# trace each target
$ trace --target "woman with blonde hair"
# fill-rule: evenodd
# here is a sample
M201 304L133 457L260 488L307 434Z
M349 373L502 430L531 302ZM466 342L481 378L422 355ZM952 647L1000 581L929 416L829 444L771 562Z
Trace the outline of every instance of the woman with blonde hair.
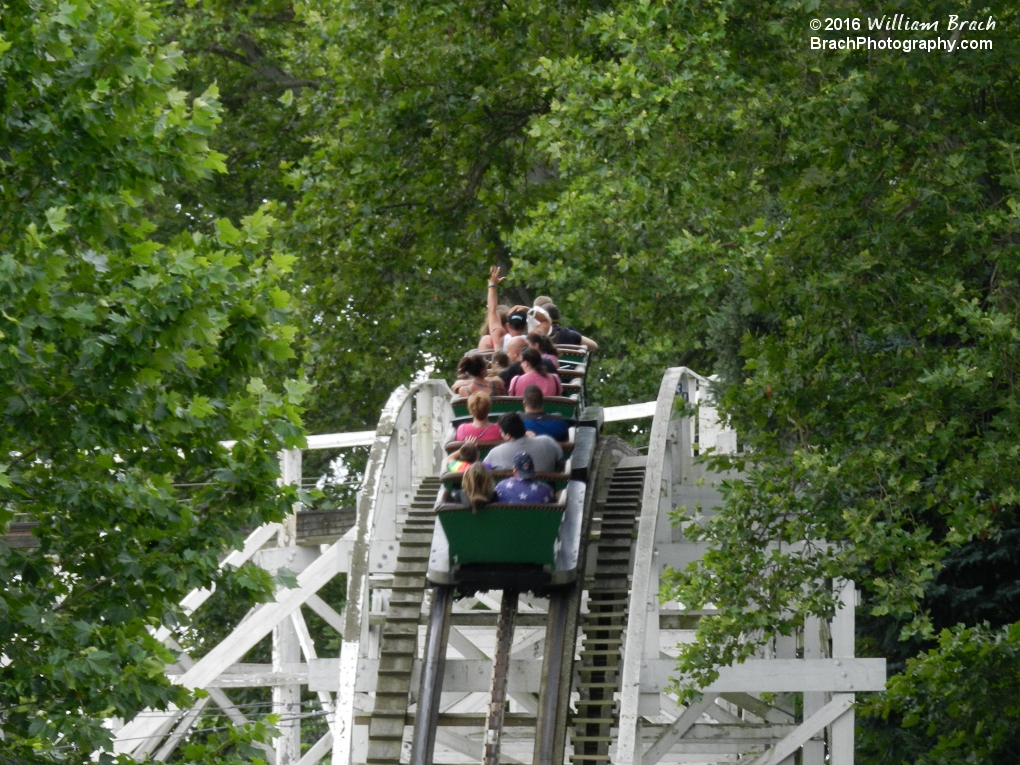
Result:
M475 462L464 472L462 480L462 488L454 492L454 498L458 503L470 506L474 512L486 504L495 500L496 495L494 482L488 470L482 462Z
M484 392L471 393L468 399L468 411L472 416L472 422L459 425L456 434L456 440L463 441L472 438L483 441L497 441L501 439L501 435L498 425L490 422L489 417L491 402L488 394Z

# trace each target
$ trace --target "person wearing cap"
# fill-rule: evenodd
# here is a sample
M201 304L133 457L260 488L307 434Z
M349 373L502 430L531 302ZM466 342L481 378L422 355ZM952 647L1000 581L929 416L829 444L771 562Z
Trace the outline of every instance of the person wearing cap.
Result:
M528 331L528 307L521 305L514 306L504 322L499 315L498 286L507 278L500 276L500 266L491 266L487 292L487 315L489 326L489 341L481 340L479 347L485 345L493 349L505 350L508 338L526 335ZM543 314L543 320L536 326L536 330L542 334L548 334L550 323L548 316Z
M515 455L513 465L513 476L505 479L496 484L495 490L498 502L513 504L540 504L552 502L554 498L554 492L551 486L535 478L536 471L533 459L527 452L520 452Z
M507 412L500 416L498 422L504 443L493 448L485 458L484 463L489 469L513 469L515 455L525 451L531 456L538 472L555 472L563 457L562 448L551 438L547 436L527 437L524 423L519 412Z

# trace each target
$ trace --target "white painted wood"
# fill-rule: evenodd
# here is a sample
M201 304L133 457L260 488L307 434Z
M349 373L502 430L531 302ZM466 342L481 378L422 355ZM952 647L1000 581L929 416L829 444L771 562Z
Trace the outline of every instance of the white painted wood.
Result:
M233 703L223 691L215 687L210 687L206 689L212 700L235 726L243 726L248 723L248 719ZM168 639L167 644L171 649L179 652L177 664L186 670L194 666L194 662L188 654L172 639ZM254 745L272 756L274 750L269 745L260 742ZM307 667L305 671L307 675Z
M314 642L310 634L300 609L291 614L291 621L297 635L299 644L306 661L310 663L317 660ZM327 691L317 691L321 710L326 714L326 720L330 730L334 730L334 712L332 695Z
M806 720L768 752L752 761L749 765L776 765L784 759L791 755L814 735L852 708L854 701L845 694L836 694L831 701L820 710Z
M441 727L436 730L436 744L445 748L476 759L480 758L480 753L482 746L480 741L476 742L465 736L454 733L448 729ZM501 750L499 761L516 765L523 765L522 761L509 755Z
M718 412L715 406L709 403L710 399L706 395L700 403L698 414L698 442L699 452L703 453L709 449L715 450L719 436L723 429L719 422Z
M616 765L641 765L641 754L639 729L640 719L641 666L647 621L643 616L647 608L648 598L656 596L649 592L653 562L653 553L667 438L677 386L683 373L683 368L670 368L665 373L660 384L649 443L637 541L635 547L629 610L630 615L625 636L623 663L620 682L619 734L617 744Z
M766 722L777 724L785 724L793 721L793 716L778 708L770 705L747 693L741 692L727 692L719 695L724 699L751 713Z
M377 640L370 640L369 595L369 574L393 571L396 547L382 554L383 560L372 560L370 555L379 542L395 542L397 517L411 500L413 461L410 394L426 387L432 394L432 425L426 429L438 441L431 446L436 459L440 458L438 439L444 436L444 424L452 415L449 405L450 393L444 381L418 382L409 389L402 387L393 392L382 414L373 441L365 480L358 501L358 521L351 539L347 597L344 616L343 643L341 650L336 731L332 760L335 765L351 763L354 742L354 690L359 670L359 660L371 651ZM421 413L428 419L428 409Z
M375 436L375 430L354 432L306 436L307 450L314 450L346 448L371 445Z
M351 765L354 724L354 697L358 668L358 661L363 645L367 644L369 621L369 553L376 530L377 515L387 488L386 466L391 460L393 436L403 408L408 404L410 391L402 385L391 394L381 414L372 444L363 484L358 496L356 534L350 557L340 663L336 712L336 728L332 754L332 765ZM392 478L388 486L392 492Z
M155 754L152 759L157 762L165 762L175 750L211 699L209 696L198 700L194 706L185 713L173 732Z
M774 693L814 691L838 692L842 693L885 689L885 659L858 658L854 659L774 659L752 660L739 665L719 669L719 678L705 689L706 693L723 693L742 692L749 693L770 692ZM648 659L642 673L647 692L660 691L669 686L671 674L675 673L675 662L671 659Z
M249 534L241 550L235 550L228 554L219 564L220 570L229 565L237 569L246 562L272 538L278 533L281 525L277 523L269 523L260 527ZM209 588L196 588L183 598L180 604L185 613L189 615L199 608L213 594L214 590ZM155 634L156 639L165 642L171 635L170 630L165 627L160 627Z
M836 583L840 597L841 607L832 620L831 625L833 658L840 659L852 658L855 654L855 624L856 590L853 582L844 580ZM852 706L847 712L832 723L829 733L830 751L829 765L854 765L854 738L855 712Z
M345 640L342 645L337 676L337 689L334 739L331 761L332 765L347 765L351 760L355 739L354 721L355 709L355 688L358 676L358 656L360 648L359 640L349 641Z
M253 562L273 575L285 568L296 575L309 566L320 554L318 547L302 546L290 544L287 546L266 548L258 551L253 557Z
M698 721L706 710L713 706L715 699L715 695L705 695L698 701L692 702L683 712L657 739L643 755L642 760L643 765L656 765L662 758Z
M803 654L805 660L821 659L827 655L827 640L823 642L823 630L828 626L823 624L822 620L814 616L807 616L804 621L803 636ZM824 765L825 755L825 744L820 731L814 738L804 743L801 752L801 765ZM803 695L803 715L806 720L823 708L827 702L826 693L817 691L806 691Z
M205 687L210 690L220 688L268 687L284 685L307 684L309 680L310 664L295 662L288 662L281 665L280 670L275 670L273 664L256 664L250 663L236 664L227 668ZM186 670L182 663L168 667L167 676L176 681Z
M318 594L311 594L304 604L313 611L335 630L342 635L343 629L343 621L341 615L327 603Z
M743 720L738 715L734 714L717 703L706 709L706 714L712 719L721 724L731 724L736 725L743 724Z
M727 741L740 742L744 745L759 743L775 744L796 730L797 726L792 724L778 725L754 725L741 723L731 724L719 724L695 722L671 747L670 752L676 751L678 744L688 744L686 751L695 751L698 742L710 742ZM644 755L644 762L650 763L651 748ZM711 707L703 713L712 715ZM655 726L648 726L653 734L655 731Z
M463 659L470 660L486 661L491 662L491 657L479 648L456 627L450 627L449 634L448 646L462 655ZM453 661L453 659L447 659L447 661Z
M134 738L130 737L123 738L119 731L114 743L116 753L130 754L134 759L144 759L154 751L162 740L174 727L177 722L184 715L184 711L171 704L171 708L165 711L147 710L141 713L138 717L152 717L158 720L152 734L147 737Z
M182 711L172 704L167 711L147 709L141 712L132 720L124 725L117 733L112 743L114 754L132 754L140 750L150 752L154 749L160 739L169 732L176 721L181 715Z
M276 756L275 761L276 765L293 765L300 757L300 742L301 684L274 685L272 693L273 713L281 717L276 726L280 734L275 741ZM296 631L289 619L283 619L273 629L273 648L272 655L274 672L282 672L285 664L300 662L301 650Z
M190 688L204 688L227 667L234 663L271 631L274 626L300 606L312 594L333 578L336 572L337 550L335 544L329 548L310 566L298 575L298 587L279 591L274 602L262 604L244 624L242 629L236 629L201 659L177 681Z
M329 754L332 748L333 742L333 734L328 730L301 758L295 765L316 765L321 759Z
M603 408L603 422L613 422L647 418L655 416L656 406L656 401L642 403L608 407Z
M275 740L275 765L291 765L300 759L301 725L301 686L298 682L284 685L275 685L272 689L272 710L280 719L276 726L279 733ZM268 563L279 568L289 568L293 571L306 562L310 556L306 553L300 553L296 545L298 503L294 503L277 536L277 552L259 555ZM285 665L300 662L301 651L297 633L291 621L285 618L277 622L272 630L272 659L274 672L282 672ZM280 452L280 485L300 486L302 474L302 453L300 449L291 449Z

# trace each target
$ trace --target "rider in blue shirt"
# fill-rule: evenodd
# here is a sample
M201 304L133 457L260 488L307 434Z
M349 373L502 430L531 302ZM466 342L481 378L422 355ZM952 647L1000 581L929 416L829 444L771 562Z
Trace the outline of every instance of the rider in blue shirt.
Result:
M546 435L559 442L565 442L569 440L569 427L560 414L554 413L544 413L544 397L540 388L535 385L528 385L523 392L523 399L524 411L522 415L526 430L536 435Z

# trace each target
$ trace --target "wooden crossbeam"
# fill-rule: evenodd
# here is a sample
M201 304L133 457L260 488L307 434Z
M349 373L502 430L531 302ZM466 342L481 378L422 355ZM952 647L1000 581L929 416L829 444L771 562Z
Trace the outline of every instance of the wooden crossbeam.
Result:
M852 694L835 694L832 700L811 716L769 751L752 761L749 765L777 765L801 747L813 736L851 709L854 703Z
M644 754L641 758L642 765L656 765L683 736L700 718L704 712L714 705L715 695L704 695L701 700L691 703L675 721L667 728Z

